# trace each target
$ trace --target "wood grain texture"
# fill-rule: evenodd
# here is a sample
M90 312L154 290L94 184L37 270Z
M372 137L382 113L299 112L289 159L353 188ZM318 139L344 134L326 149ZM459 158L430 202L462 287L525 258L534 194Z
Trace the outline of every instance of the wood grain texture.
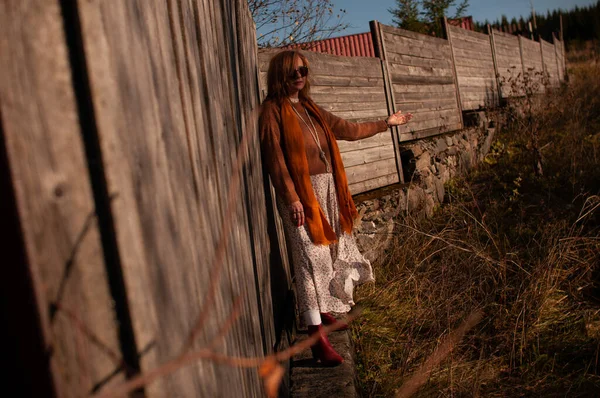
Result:
M550 86L558 86L560 82L557 62L556 57L556 50L554 45L541 39L541 44L543 48L543 55L544 67L547 74L548 72L548 77Z
M11 0L0 2L0 54L0 86L1 142L5 142L10 174L14 183L15 198L26 254L26 260L40 318L44 346L48 355L47 371L52 373L57 396L66 397L88 396L96 384L100 383L118 369L118 365L78 327L78 321L85 325L119 358L120 354L115 316L107 277L81 129L60 5L58 1L40 0ZM54 304L60 307L54 316L48 311ZM118 373L109 383L117 382L123 378ZM71 319L66 311L74 315L78 320Z
M463 29L458 27L448 26L447 31L454 56L458 90L460 97L462 110L478 109L482 107L495 106L498 102L498 93L495 68L491 42L488 35Z
M264 287L267 270L257 262L267 258L261 210L248 210L262 204L261 184L255 185L261 174L258 163L255 120L257 107L253 47L247 48L254 34L254 28L246 9L235 2L222 2L182 0L161 1L91 2L83 0L78 2L82 22L83 36L105 171L110 192L115 195L111 207L115 220L116 235L138 349L151 347L141 358L142 371L148 371L177 355L187 339L204 304L209 302L210 316L198 338L199 343L209 342L230 313L236 296L243 298L240 316L219 345L220 351L239 356L263 356L268 337L260 313L268 299ZM147 396L235 396L243 392L251 397L262 394L261 382L255 372L202 361L158 380L147 388ZM236 185L236 156L245 135L249 144L244 157L247 162L240 183ZM217 260L216 247L223 238L228 240L219 275L212 266ZM237 186L234 208L227 208L229 190ZM213 278L217 289L210 293Z
M540 45L539 43L521 36L520 42L524 74L527 76L527 80L531 82L530 84L538 85L538 92L543 92L545 88L541 85L542 79L542 74L544 70Z
M454 113L455 117L460 117L460 111L456 98L456 90L450 45L447 40L437 38L383 25L380 25L383 32L382 36L388 64L391 82L393 86L394 111L401 110L414 113L415 117L409 124L413 130L427 129L428 133L434 131L441 133L448 131L442 120L448 113ZM437 130L430 129L432 124L441 128ZM400 126L399 131L406 131L406 127ZM443 101L440 103L431 102L433 99Z

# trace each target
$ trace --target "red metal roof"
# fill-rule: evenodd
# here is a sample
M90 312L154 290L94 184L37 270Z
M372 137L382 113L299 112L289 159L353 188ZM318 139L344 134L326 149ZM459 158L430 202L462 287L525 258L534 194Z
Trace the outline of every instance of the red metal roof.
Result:
M468 17L464 17L453 19L448 19L449 24L454 26L458 26L464 29L474 31L474 24L472 16L466 16Z
M375 54L371 32L362 33L339 37L305 43L291 44L282 48L291 49L298 48L310 51L335 55L346 56L375 57ZM474 25L472 16L447 20L451 25L458 26L465 29L474 31Z
M370 32L362 33L316 41L307 43L295 44L284 47L285 48L299 48L310 51L335 55L346 56L375 57L373 43Z

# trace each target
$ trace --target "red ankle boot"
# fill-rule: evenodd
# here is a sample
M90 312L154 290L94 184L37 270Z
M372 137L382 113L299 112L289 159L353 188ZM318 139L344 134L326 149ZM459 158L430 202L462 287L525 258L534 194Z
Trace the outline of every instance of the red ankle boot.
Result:
M308 325L308 332L310 336L316 333L320 333L320 338L311 348L312 353L314 359L320 361L322 365L327 366L335 366L339 365L343 362L343 358L334 350L326 336L321 333L322 325Z
M347 330L349 325L345 323L337 320L334 316L329 313L320 313L321 320L324 325L331 325L336 323L340 323L342 325L335 331L340 331Z

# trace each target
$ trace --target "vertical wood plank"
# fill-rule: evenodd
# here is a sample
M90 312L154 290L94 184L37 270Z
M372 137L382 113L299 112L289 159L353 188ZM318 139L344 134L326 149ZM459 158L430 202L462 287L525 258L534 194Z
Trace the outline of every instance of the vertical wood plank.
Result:
M253 73L250 60L243 66L238 55L244 45L240 41L253 33L253 26L241 14L238 2L177 0L163 1L91 2L83 0L78 3L102 154L109 189L116 197L111 203L120 255L138 350L145 349L140 361L143 372L149 371L180 354L203 308L210 311L197 338L198 345L211 341L231 313L234 300L241 298L240 315L228 333L220 340L219 351L238 356L259 356L265 354L258 300L257 279L264 278L264 269L257 275L256 263L264 257L265 246L258 246L260 235L249 227L252 217L263 217L248 210L249 206L260 206L261 196L249 192L263 187L250 186L260 172L255 160L237 166L237 155L242 149L246 161L254 147L256 130L249 115L242 114L256 92L256 84L246 92L238 86L247 84L240 73ZM148 396L235 396L241 394L258 395L263 390L256 370L236 368L207 361L200 361L159 380L146 388ZM252 150L241 148L242 139L247 133ZM222 259L217 248L224 247Z
M490 24L487 24L488 35L490 39L490 43L492 51L492 57L494 68L496 79L495 77L496 82L496 86L499 100L501 100L504 95L501 89L499 67L498 69L498 64L496 52L496 46L494 34L493 30L491 28Z
M394 91L389 70L389 66L387 60L385 42L383 39L380 24L376 21L370 21L371 31L371 35L374 41L374 47L381 61L381 65L388 112L389 115L396 113L396 103L394 95ZM404 183L403 168L400 153L400 137L398 127L391 127L390 131L392 138L394 149L394 153L398 177L399 182Z
M453 73L453 78L456 90L457 105L459 110L460 118L460 125L464 126L463 114L463 110L460 87L458 83L458 77L456 67L456 63L453 44L452 34L450 30L448 22L446 16L443 19L444 30L445 34L450 46L451 50L450 54L451 54L452 69Z
M49 354L47 371L51 373L58 396L72 397L87 396L96 388L101 388L122 378L119 372L120 351L115 317L104 260L85 152L69 60L69 51L59 2L43 0L11 0L0 3L0 54L0 96L1 132L6 152L25 249L26 261L37 306L44 346ZM92 331L104 347L100 349L88 332L84 332L81 325ZM104 348L108 348L117 358L110 358Z
M523 38L520 34L518 37L520 56L521 58L522 72L524 75L526 71L525 65L525 61L523 47Z

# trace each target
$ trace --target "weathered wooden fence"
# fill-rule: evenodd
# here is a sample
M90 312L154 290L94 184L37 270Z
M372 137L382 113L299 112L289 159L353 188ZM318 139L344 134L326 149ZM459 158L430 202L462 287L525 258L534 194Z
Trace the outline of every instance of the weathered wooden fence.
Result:
M182 0L160 1L137 0L110 2L39 0L7 0L0 3L0 64L2 179L2 221L17 212L12 223L2 223L18 244L7 248L12 268L26 270L2 284L29 283L29 289L9 289L14 307L6 315L9 320L20 319L27 300L32 300L39 315L30 322L41 329L41 350L21 360L44 365L26 381L43 380L44 373L52 376L45 384L58 396L80 397L111 388L127 374L146 373L179 355L196 329L195 348L217 339L217 351L236 356L262 356L273 349L274 339L270 289L267 219L256 124L258 104L255 28L245 1ZM147 397L262 396L262 388L256 369L245 369L200 360L145 387ZM2 324L17 334L27 327L21 323ZM221 331L231 313L238 314L230 329Z
M352 193L356 194L403 181L401 152L403 142L421 139L461 129L463 125L462 113L498 105L501 99L523 95L523 75L525 71L531 80L540 83L540 92L545 89L542 78L544 73L548 74L550 86L555 86L564 80L564 51L563 43L555 39L553 46L546 42L536 42L490 29L488 35L446 24L446 40L387 26L374 21L370 25L377 58L338 56L309 51L304 52L311 65L311 95L316 102L334 114L352 121L362 121L382 119L392 112L399 110L413 113L414 117L410 123L361 141L339 143L349 180ZM270 59L277 50L259 50L259 63L262 97L266 95L266 75Z
M413 113L414 117L410 124L398 128L400 141L408 141L456 130L462 128L461 112L457 100L457 88L453 68L451 48L449 41L379 24L372 24L380 39L380 53L385 62L390 81L393 105L392 111L400 110Z
M259 72L264 74L270 53L261 53L258 66L254 26L245 0L137 0L109 2L42 0L7 0L0 3L0 214L8 240L4 253L8 266L1 281L2 338L8 342L15 391L33 396L83 396L110 389L125 378L149 372L179 355L193 339L195 348L217 339L219 351L234 356L263 356L273 350L283 321L275 315L289 308L290 272L283 241L278 242L270 190L265 190L256 123L259 104ZM448 27L448 41L372 23L378 59L349 58L307 53L313 68L313 97L325 108L352 121L380 119L399 109L416 114L411 124L360 142L340 144L354 194L401 181L401 143L462 128L462 112L497 103L499 67L517 68L515 42ZM257 370L220 365L210 361L198 361L144 387L147 396L253 396L263 394ZM521 37L518 41L522 70L548 71L555 85L565 76L563 43L537 43ZM232 314L237 314L230 328L223 329ZM502 97L520 94L500 89Z

